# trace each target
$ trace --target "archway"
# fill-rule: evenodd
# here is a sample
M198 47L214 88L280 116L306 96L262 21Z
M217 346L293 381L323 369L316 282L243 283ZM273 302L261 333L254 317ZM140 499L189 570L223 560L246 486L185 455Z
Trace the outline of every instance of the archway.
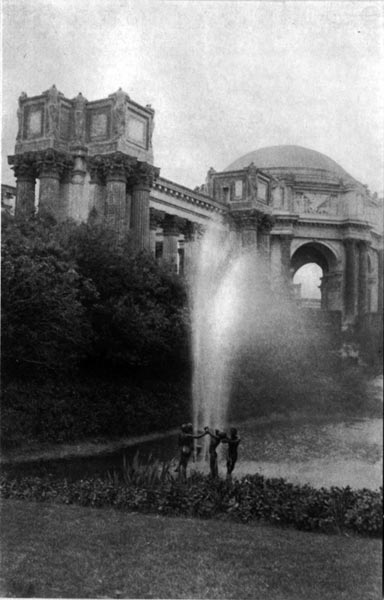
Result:
M321 308L321 285L324 273L322 269L317 263L307 263L299 268L296 272L293 278L294 289L296 297L303 306L314 308Z
M291 270L294 289L297 297L304 306L315 308L330 309L330 290L332 286L332 273L336 268L337 259L333 252L324 244L317 242L309 242L302 245L296 250L291 258Z

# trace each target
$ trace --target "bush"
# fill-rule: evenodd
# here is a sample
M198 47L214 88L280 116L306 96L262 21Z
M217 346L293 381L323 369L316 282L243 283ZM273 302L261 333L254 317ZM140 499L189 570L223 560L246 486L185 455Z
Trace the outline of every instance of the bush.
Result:
M121 436L144 434L153 431L165 430L177 425L184 420L190 409L190 400L189 393L184 384L175 382L152 381L145 385L126 380L106 381L102 379L74 379L70 382L49 381L39 385L33 382L10 382L3 387L1 430L1 443L3 448L16 446L28 440L37 440L41 442L68 442L86 438L105 436L111 438Z
M97 507L114 507L119 509L178 516L225 519L243 522L262 521L287 526L293 526L300 530L330 533L348 531L378 537L382 532L382 488L378 491L345 488L315 489L307 485L301 486L291 484L282 479L267 479L259 475L248 476L238 480L217 480L195 473L184 483L171 478L169 465L152 464L140 465L137 460L131 466L125 465L123 477L115 474L102 478L90 478L71 482L45 477L24 477L11 479L5 475L0 480L0 492L3 498L63 503Z

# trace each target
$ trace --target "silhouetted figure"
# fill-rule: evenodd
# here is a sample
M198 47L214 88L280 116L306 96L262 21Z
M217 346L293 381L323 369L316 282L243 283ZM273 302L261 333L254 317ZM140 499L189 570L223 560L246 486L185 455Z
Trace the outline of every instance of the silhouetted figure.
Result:
M230 428L230 437L226 437L225 439L222 439L222 442L228 444L227 451L227 477L231 477L233 471L238 457L238 446L241 440L241 439L237 434L237 428Z
M205 430L202 434L193 435L193 425L190 423L181 425L181 432L179 435L178 444L180 451L180 455L179 464L176 470L179 474L179 478L185 480L187 475L187 469L188 463L193 452L193 447L194 439L198 439L202 437L208 433Z
M226 438L226 434L216 429L214 433L206 426L205 430L210 436L209 452L210 460L210 473L212 478L218 477L218 465L217 454L216 450L222 440Z

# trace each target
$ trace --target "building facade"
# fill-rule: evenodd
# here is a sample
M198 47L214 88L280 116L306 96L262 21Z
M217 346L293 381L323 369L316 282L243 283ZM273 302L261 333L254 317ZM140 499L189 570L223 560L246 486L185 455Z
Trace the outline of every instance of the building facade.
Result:
M72 218L78 221L92 220L114 228L121 237L128 236L136 250L149 250L170 269L177 272L185 271L196 239L211 221L263 257L272 289L292 290L293 275L306 263L316 263L322 269L321 306L326 311L338 311L346 323L355 321L358 316L382 311L383 236L382 223L382 201L325 155L299 146L279 146L259 149L238 159L224 171L218 172L211 168L203 185L193 190L161 177L159 168L153 164L152 134L154 125L154 110L149 106L140 106L121 89L104 99L90 102L80 94L69 100L54 86L39 96L29 97L24 93L19 97L18 131L14 155L9 157L16 179L16 216L27 216L36 212L53 214L57 220ZM38 199L35 192L37 179L39 183Z

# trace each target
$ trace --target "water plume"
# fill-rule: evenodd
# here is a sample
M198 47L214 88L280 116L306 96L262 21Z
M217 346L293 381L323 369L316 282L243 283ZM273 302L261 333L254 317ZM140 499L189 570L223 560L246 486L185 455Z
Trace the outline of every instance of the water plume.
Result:
M197 245L193 262L194 266L190 280L190 297L192 312L192 345L194 370L192 386L193 400L193 422L195 429L201 429L205 426L222 429L226 426L233 368L239 349L248 336L250 323L255 324L257 309L265 301L261 263L257 259L255 249L247 251L240 248L236 236L223 233L214 222Z

